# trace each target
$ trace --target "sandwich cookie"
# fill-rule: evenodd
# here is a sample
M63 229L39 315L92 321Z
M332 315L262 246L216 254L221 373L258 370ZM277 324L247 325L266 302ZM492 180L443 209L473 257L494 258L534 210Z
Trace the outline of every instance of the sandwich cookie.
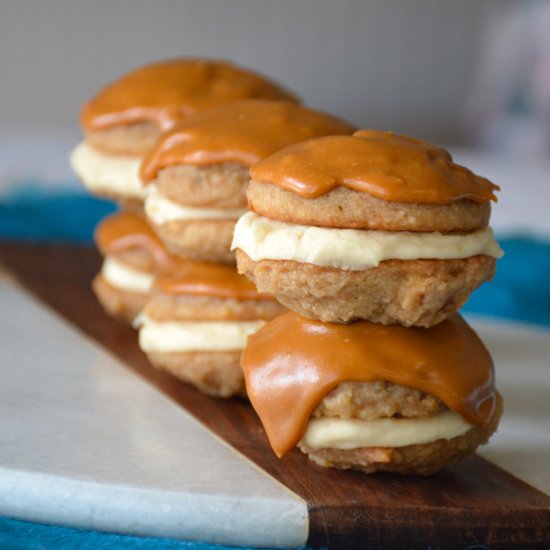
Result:
M305 319L292 311L271 321L249 339L241 360L249 397L264 426L273 449L279 458L297 445L311 460L324 467L360 470L367 473L383 471L429 475L474 452L496 429L501 413L501 399L495 389L493 362L486 348L476 334L457 313L430 329L388 326L362 321L350 324L331 324Z
M141 177L148 184L145 209L148 219L170 250L184 258L219 263L235 264L235 257L230 248L235 222L245 211L250 166L286 146L309 138L331 134L349 134L354 130L350 125L329 115L308 109L286 101L271 101L250 99L217 106L188 117L162 136L152 151L144 160L141 170Z
M183 58L151 64L134 70L106 87L83 106L80 116L85 138L71 153L71 162L73 169L92 193L114 199L126 205L141 207L145 192L139 177L139 166L144 155L151 149L162 133L176 122L192 113L211 106L243 98L256 97L297 101L291 94L274 83L252 72L222 61Z
M272 296L259 294L251 282L237 273L235 269L227 266L195 262L185 262L177 272L160 276L156 279L147 305L138 322L140 326L139 343L141 348L155 367L166 370L181 380L193 385L203 392L216 397L245 396L244 380L239 364L241 352L246 342L247 336L255 332L268 321L285 310Z
M250 211L240 218L236 226L232 248L237 250L238 270L254 281L261 292L273 293L284 305L305 316L328 322L348 322L361 318L376 323L430 327L440 322L461 307L473 290L493 276L496 261L502 254L488 225L491 201L498 186L455 163L447 151L422 141L388 132L361 130L350 136L331 136L306 141L284 149L253 166L247 193Z
M106 312L118 319L132 324L146 305L155 276L159 273L176 269L180 262L177 258L169 253L143 217L131 212L120 212L102 220L97 227L95 233L95 241L104 258L102 269L92 282L92 288Z

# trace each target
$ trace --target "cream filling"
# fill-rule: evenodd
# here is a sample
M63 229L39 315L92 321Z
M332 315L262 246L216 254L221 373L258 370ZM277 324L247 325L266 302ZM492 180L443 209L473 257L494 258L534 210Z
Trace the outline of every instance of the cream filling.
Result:
M491 228L486 228L462 235L447 234L437 232L423 233L400 231L382 231L328 228L292 224L266 218L250 211L243 215L238 221L236 225L231 249L241 248L254 262L266 259L275 260L289 260L321 266L349 269L363 269L377 266L382 261L392 259L410 260L419 259L461 259L481 254L499 258L504 254L496 242Z
M158 352L165 353L195 351L236 351L241 350L245 347L248 336L258 331L266 323L262 321L155 321L143 314L138 321L141 326L139 334L139 346L145 352Z
M352 449L370 447L401 447L409 445L426 444L442 439L448 440L465 434L472 426L466 422L457 414L452 411L448 410L432 416L411 419L407 418L382 418L368 421L359 419L321 418L310 419L305 434L301 440L314 450L325 448Z
M177 220L229 219L238 219L247 209L225 209L203 208L183 206L169 199L159 192L155 184L149 184L145 201L145 211L148 218L154 223L158 225Z
M104 193L129 198L144 199L146 190L144 185L139 176L139 170L141 161L140 157L133 156L113 155L101 152L91 147L86 142L81 142L72 151L70 157L70 164L77 175L91 192L100 194Z
M101 273L107 282L112 286L121 290L131 292L142 294L148 294L154 281L154 275L132 269L108 255L104 260Z

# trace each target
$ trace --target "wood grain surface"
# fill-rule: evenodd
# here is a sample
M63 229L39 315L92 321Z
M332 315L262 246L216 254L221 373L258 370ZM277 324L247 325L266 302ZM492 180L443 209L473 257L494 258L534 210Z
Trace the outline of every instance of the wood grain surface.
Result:
M125 364L195 416L213 431L289 488L307 501L310 513L310 536L308 544L315 547L341 548L438 549L488 548L493 549L524 548L550 548L550 497L540 492L478 456L474 456L457 465L429 478L385 474L365 475L355 472L323 469L311 463L296 449L279 461L271 451L260 423L248 403L241 400L214 400L150 366L138 347L135 331L111 319L102 311L90 289L91 279L100 268L100 258L94 249L80 246L0 243L0 261L26 288L73 324L123 360Z

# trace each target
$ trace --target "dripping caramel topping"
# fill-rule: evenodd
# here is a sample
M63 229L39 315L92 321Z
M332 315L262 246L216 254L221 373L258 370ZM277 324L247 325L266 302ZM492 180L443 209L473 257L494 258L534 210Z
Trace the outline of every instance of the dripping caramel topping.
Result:
M203 296L225 299L248 300L276 300L272 295L258 293L254 284L244 276L239 274L234 267L203 262L187 261L182 263L176 272L159 276L155 281L153 291L165 294L180 295Z
M153 259L160 271L171 271L177 268L181 264L180 260L169 252L159 238L153 231L142 216L130 212L122 211L107 217L102 220L96 228L94 238L97 245L103 255L115 254L137 248L145 249Z
M155 178L159 170L168 166L182 164L204 165L216 163L236 162L249 166L290 144L324 135L349 134L354 130L352 126L330 115L308 109L289 102L249 99L230 103L211 108L192 115L179 123L170 131L164 134L154 149L145 159L142 165L141 176L145 182Z
M471 424L484 424L491 418L495 407L495 395L493 362L487 350L477 335L457 313L433 328L407 328L397 325L387 326L361 321L347 325L324 323L303 318L292 311L276 318L250 337L242 356L241 363L245 376L248 395L265 428L271 444L277 455L281 456L297 444L305 431L311 413L321 400L334 388L345 381L365 382L385 381L413 388L436 397Z
M494 192L500 188L488 180L475 174L466 168L454 163L449 152L426 142L409 137L375 130L359 130L351 136L337 136L323 137L287 147L253 166L251 170L252 179L266 183L271 183L306 198L316 198L329 192L337 186L343 186L356 191L368 193L378 198L389 201L446 204L466 199L478 202L497 201Z
M250 71L239 68L227 62L185 58L151 64L134 70L106 87L84 105L81 114L81 124L88 130L99 130L114 126L142 122L150 122L165 130L178 120L196 111L219 104L244 98L255 97L293 101L298 100L286 91L272 82Z

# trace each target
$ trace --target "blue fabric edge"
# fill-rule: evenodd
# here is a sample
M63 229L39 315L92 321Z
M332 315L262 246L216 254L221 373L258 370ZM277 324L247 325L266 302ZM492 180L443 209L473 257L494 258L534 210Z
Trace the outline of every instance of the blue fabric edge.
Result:
M0 516L0 548L14 550L40 550L45 549L68 550L103 550L115 548L122 548L126 550L235 550L235 546L225 546L199 541L187 541L161 537L145 537L90 530L32 522ZM242 550L260 550L255 547L238 547ZM299 550L314 550L303 545Z

